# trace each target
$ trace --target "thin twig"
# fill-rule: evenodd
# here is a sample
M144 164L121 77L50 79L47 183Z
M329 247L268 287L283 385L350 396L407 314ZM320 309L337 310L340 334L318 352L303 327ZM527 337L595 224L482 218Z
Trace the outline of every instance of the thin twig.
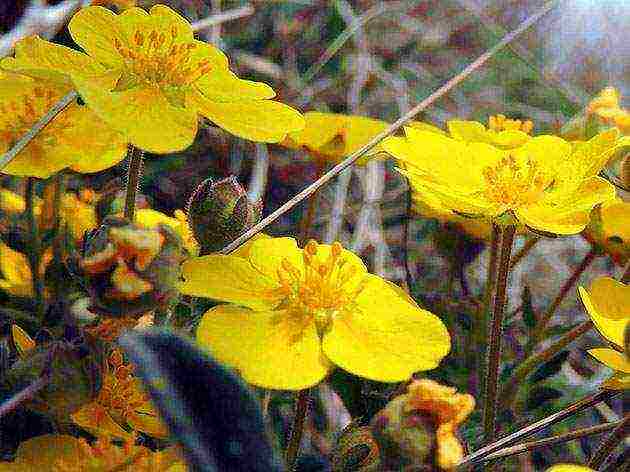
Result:
M0 419L16 409L19 405L33 397L42 389L47 385L51 378L47 375L43 375L34 381L21 391L18 393L12 396L6 401L0 405Z
M295 470L299 451L307 414L310 395L309 389L305 389L298 392L296 396L295 414L291 433L285 455L287 471L291 472Z
M510 266L510 270L513 270L516 266L535 246L541 239L541 238L537 236L533 236L528 239L520 250L515 253L511 260Z
M502 228L501 232L499 257L497 269L495 295L494 295L492 315L489 334L487 362L484 393L485 398L484 413L484 435L486 443L494 440L497 431L496 416L497 416L498 392L501 358L501 347L503 335L503 323L506 301L511 252L516 228L514 224Z
M412 293L413 278L410 266L409 255L409 233L411 224L412 204L412 190L408 179L404 178L407 184L407 191L405 197L405 212L403 216L403 222L401 230L401 254L403 266L405 273L405 279L407 287L407 292Z
M126 195L125 200L124 215L128 220L133 221L135 212L135 208L137 195L140 181L140 177L142 169L143 159L143 151L140 149L130 145L129 152L129 160L126 187Z
M315 182L306 188L231 243L222 249L220 253L227 254L237 248L277 219L334 178L341 172L352 165L360 158L375 147L385 138L392 135L410 120L458 85L487 62L490 58L543 17L556 5L557 0L550 0L541 9L527 19L495 45L467 66L463 71L456 75L401 117L386 130L380 133L359 149L349 155L341 162L335 166Z
M608 458L626 437L630 428L630 414L627 414L618 424L609 436L604 440L593 454L589 461L588 466L593 469L599 470L603 464L607 461Z
M611 398L621 393L621 391L614 391L601 389L574 403L562 410L552 414L540 420L496 441L479 449L471 454L464 457L456 469L461 470L466 467L477 463L481 461L488 455L521 439L535 434L541 430L559 422L578 413L583 410L592 406L600 402Z
M42 246L40 238L40 234L39 223L35 214L35 185L36 179L32 177L27 178L25 197L26 205L25 211L29 234L29 242L28 259L31 272L31 278L35 303L35 312L38 319L43 320L45 312L44 283L40 269L42 254Z
M526 442L509 447L501 449L484 457L483 462L519 454L540 448L562 443L589 436L603 433L612 429L621 423L620 420L615 422L610 422L576 430L546 438L534 441Z
M198 32L211 27L219 25L226 22L245 17L250 16L256 11L251 5L246 5L241 7L224 11L201 20L192 23L191 25L193 32Z

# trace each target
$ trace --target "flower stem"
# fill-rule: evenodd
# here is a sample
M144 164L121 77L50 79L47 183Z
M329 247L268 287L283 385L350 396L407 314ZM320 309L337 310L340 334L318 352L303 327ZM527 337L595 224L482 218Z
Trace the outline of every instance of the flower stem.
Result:
M40 320L43 319L45 313L44 282L40 271L41 257L41 244L37 219L35 215L35 178L29 177L27 181L25 193L26 206L25 211L28 226L30 243L28 257L31 273L31 277L35 301L35 313Z
M492 312L485 379L484 432L486 442L494 441L498 428L496 423L499 375L501 355L501 348L504 312L505 310L511 251L516 227L512 225L506 225L500 231L499 255Z
M317 191L311 195L306 212L301 221L300 226L300 235L299 240L300 246L304 246L308 240L313 222L317 205L319 192ZM325 160L316 157L316 180L320 179L325 170Z
M543 363L549 360L572 342L587 332L593 327L593 323L589 320L583 322L565 334L545 349L535 354L531 355L518 365L505 385L502 394L502 406L506 408L512 404L515 398L519 386L523 384L529 374Z
M412 198L411 186L407 178L406 180L407 186L405 213L401 232L401 255L405 273L405 281L408 293L411 293L413 282L412 274L409 262L409 231L411 224Z
M53 254L55 263L59 264L62 262L63 256L62 252L63 248L61 230L61 222L62 216L61 214L62 198L65 188L65 177L62 172L58 172L53 178L54 191L52 215L53 220L53 229L55 236L53 243Z
M306 419L310 395L309 389L304 389L297 393L296 398L295 415L289 440L285 454L285 458L287 467L287 471L291 472L296 469L298 455Z
M600 445L589 460L588 466L593 469L599 470L616 448L624 441L630 430L630 414L627 414L610 434Z
M539 242L541 238L537 236L533 236L525 242L523 247L512 257L510 264L510 270L513 270L516 266L535 246Z
M140 149L130 145L129 152L129 161L127 178L125 204L124 211L124 217L132 221L134 219L136 199L138 191L142 166L144 152Z
M544 338L547 326L557 310L563 301L573 288L581 276L594 260L598 254L595 249L591 249L582 260L562 286L559 292L547 310L538 321L527 345L525 352L530 353L538 342Z

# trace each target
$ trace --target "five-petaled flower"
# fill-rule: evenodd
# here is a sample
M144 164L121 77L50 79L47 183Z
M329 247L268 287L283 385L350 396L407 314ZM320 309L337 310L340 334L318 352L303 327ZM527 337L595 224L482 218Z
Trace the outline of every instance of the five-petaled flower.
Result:
M291 107L270 99L276 94L267 84L240 79L228 68L228 59L222 52L211 45L195 39L189 22L165 5L155 5L148 13L140 8L130 8L118 15L100 6L87 7L76 13L69 23L69 31L75 41L86 51L87 55L66 47L46 42L35 37L26 38L16 45L16 56L2 61L3 68L27 74L61 76L70 77L75 87L92 110L111 126L124 134L131 144L150 152L165 153L182 150L189 146L196 137L199 113L234 135L255 141L280 142L287 133L301 129L305 125L302 116Z
M414 372L434 369L450 350L450 338L445 326L436 316L418 307L399 287L368 272L360 259L339 244L323 245L310 241L302 251L293 239L260 237L230 255L211 255L190 259L182 267L184 282L180 288L182 293L231 302L211 309L203 316L196 333L198 342L219 360L236 368L248 382L262 387L292 390L304 389L320 382L336 365L356 375L384 382L395 382L408 379Z
M96 172L107 168L117 163L125 157L127 149L126 143L120 134L112 130L92 111L86 107L73 102L67 109L52 120L1 172L13 175L46 178L65 168L84 173ZM0 153L6 152L64 95L71 89L66 84L47 80L0 72Z
M513 224L520 223L536 231L557 234L576 234L583 230L589 220L591 211L595 205L613 199L615 195L614 186L597 175L618 148L629 143L620 137L618 131L614 129L599 134L587 142L571 144L558 137L544 135L531 138L520 146L509 149L501 149L485 142L460 140L435 132L407 126L406 137L391 137L386 139L383 145L386 151L403 163L401 172L408 177L417 197L426 201L432 206L438 206L465 215Z
M600 277L593 281L588 291L583 287L578 287L578 292L586 310L598 331L610 344L612 348L595 348L588 351L593 357L615 371L613 377L606 382L605 386L617 389L630 389L630 361L628 357L629 353L624 351L624 332L630 322L630 287L609 277Z

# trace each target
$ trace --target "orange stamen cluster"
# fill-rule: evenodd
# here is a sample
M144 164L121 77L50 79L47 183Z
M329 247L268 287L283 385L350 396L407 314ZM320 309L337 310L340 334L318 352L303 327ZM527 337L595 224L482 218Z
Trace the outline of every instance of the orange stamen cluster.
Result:
M176 43L178 35L177 28L173 26L169 34L152 30L147 34L139 29L134 32L130 41L125 44L118 37L114 41L114 46L125 61L127 72L131 74L136 78L160 87L180 87L190 85L204 75L211 71L212 67L207 59L196 62L192 55L193 50L199 46L194 43Z
M525 133L530 134L533 129L533 122L530 120L526 120L524 121L516 119L508 119L504 114L499 114L494 116L490 116L488 122L488 128L493 131L498 132L508 130L519 130Z
M539 171L537 163L528 157L519 159L508 153L495 167L486 167L483 171L483 176L486 184L485 193L488 198L509 209L535 202L550 183Z
M304 271L303 273L291 263L288 259L284 259L278 272L278 276L281 286L278 290L284 299L282 305L287 307L291 312L300 314L308 320L314 320L321 331L326 329L334 316L345 307L353 302L363 288L363 284L350 284L356 275L356 268L347 263L347 259L341 258L343 249L339 242L332 244L329 256L323 261L317 257L318 244L311 239L303 250Z

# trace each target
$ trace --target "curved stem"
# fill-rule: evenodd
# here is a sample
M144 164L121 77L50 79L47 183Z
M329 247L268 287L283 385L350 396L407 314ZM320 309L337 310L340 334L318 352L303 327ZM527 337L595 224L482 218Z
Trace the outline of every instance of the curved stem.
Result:
M287 467L287 471L291 472L295 470L297 463L297 459L303 434L307 414L310 395L309 389L298 391L296 398L295 414L291 433L285 454L285 458Z
M497 412L498 388L501 354L501 348L504 312L505 310L511 251L516 227L512 224L502 228L496 282L496 288L493 302L492 317L490 325L490 332L485 380L484 433L486 442L491 442L495 437L497 432L496 417Z
M125 205L124 210L124 217L132 221L134 220L136 199L138 191L142 166L144 152L130 144L129 153L129 159L126 189Z
M593 454L589 461L588 466L593 469L599 470L613 452L624 440L630 430L630 414L627 414L609 436L604 440Z
M505 385L502 392L502 407L506 408L510 406L515 399L517 390L524 382L529 374L533 372L538 366L547 361L557 354L572 342L587 332L593 327L593 323L588 319L565 334L545 349L535 354L531 355L518 365Z

